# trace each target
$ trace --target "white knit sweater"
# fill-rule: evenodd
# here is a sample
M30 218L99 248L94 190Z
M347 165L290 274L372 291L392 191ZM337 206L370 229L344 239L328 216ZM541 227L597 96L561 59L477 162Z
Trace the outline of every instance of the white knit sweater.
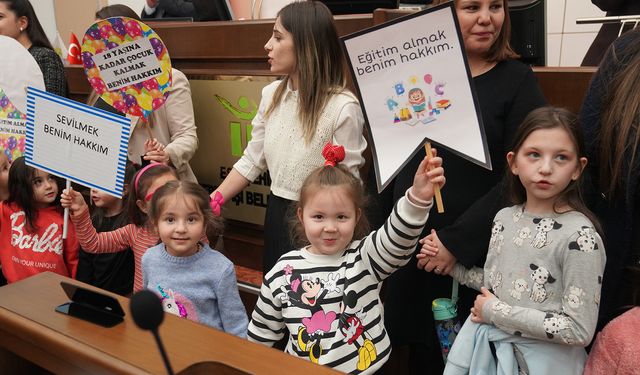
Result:
M305 178L315 169L325 163L320 151L328 141L344 146L346 155L343 163L355 176L359 176L358 169L365 163L362 153L366 147L366 141L362 135L364 119L357 100L348 90L332 96L320 116L315 135L308 145L304 140L302 126L298 116L298 93L287 88L278 107L265 119L265 113L273 99L274 93L281 81L276 81L263 88L262 98L258 112L252 122L253 128L250 141L242 158L233 166L239 173L251 181L268 169L272 179L271 190L276 196L291 200L298 200L301 186Z

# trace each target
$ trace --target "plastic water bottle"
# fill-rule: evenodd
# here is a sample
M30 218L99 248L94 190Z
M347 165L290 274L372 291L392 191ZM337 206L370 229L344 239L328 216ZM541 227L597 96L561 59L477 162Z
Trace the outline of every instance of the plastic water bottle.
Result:
M461 327L460 323L457 316L456 298L453 299L445 298L434 299L432 303L432 309L434 316L435 326L438 338L440 343L443 359L446 362L448 354ZM455 292L454 297L457 297L457 285L454 285Z

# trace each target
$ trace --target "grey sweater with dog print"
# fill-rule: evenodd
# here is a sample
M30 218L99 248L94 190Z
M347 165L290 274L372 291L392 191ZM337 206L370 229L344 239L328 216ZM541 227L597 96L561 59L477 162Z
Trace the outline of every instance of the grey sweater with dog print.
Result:
M483 285L498 297L484 304L482 314L484 319L507 333L544 340L566 345L588 346L595 331L599 306L601 283L606 257L602 240L587 217L575 210L560 214L540 216L526 212L521 204L503 209L495 217L484 270L477 267L468 269L457 263L451 275L461 283L479 290Z

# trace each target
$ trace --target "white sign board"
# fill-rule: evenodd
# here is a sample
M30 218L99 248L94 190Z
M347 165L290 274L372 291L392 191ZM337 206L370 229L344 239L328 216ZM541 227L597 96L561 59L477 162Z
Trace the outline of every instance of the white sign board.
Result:
M88 187L97 189L117 197L122 197L124 177L131 123L130 119L51 94L44 91L29 87L27 91L27 124L25 158L27 164Z
M153 49L151 42L146 38L141 38L100 53L93 56L94 63L98 68L108 90L112 91L153 78L162 74L162 69Z
M23 155L25 146L26 118L27 103L26 96L26 87L31 86L44 90L45 86L42 73L36 61L26 48L16 40L10 37L0 35L0 152L4 153L10 162Z
M437 143L490 170L491 166L479 109L468 68L463 44L452 3L448 3L347 36L342 39L345 46L372 142L378 188L380 192L409 160L411 156L429 140Z

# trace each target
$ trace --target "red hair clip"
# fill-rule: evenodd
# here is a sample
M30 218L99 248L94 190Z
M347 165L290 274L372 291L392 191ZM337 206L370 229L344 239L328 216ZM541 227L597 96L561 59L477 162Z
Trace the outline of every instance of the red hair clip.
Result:
M343 146L339 145L333 145L330 141L323 147L322 154L325 159L324 165L334 166L345 159L345 151Z

